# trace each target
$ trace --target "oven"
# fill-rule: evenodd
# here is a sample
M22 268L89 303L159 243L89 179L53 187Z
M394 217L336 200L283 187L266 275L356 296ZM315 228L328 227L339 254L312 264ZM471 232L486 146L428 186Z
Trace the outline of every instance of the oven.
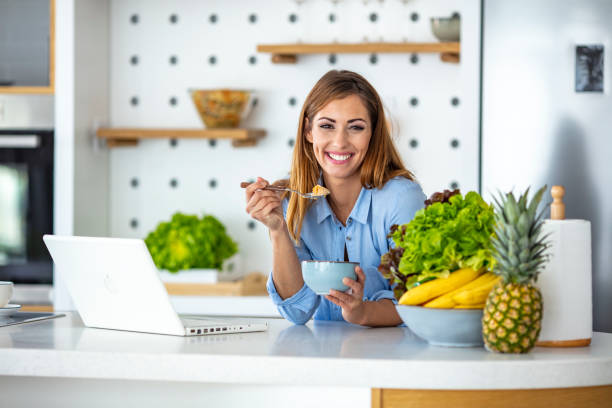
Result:
M42 240L42 235L53 232L53 183L54 135L52 130L18 130L0 129L0 280L13 282L17 284L51 284L53 275L52 260Z

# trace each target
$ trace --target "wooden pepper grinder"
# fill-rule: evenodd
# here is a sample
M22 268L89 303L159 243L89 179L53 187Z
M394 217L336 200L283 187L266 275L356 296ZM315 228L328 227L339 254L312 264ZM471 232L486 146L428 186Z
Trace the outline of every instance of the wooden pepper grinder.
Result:
M551 190L553 201L550 206L551 219L544 222L541 233L548 236L548 249L549 259L538 278L537 284L542 292L543 306L542 328L536 345L547 347L572 347L589 346L592 336L591 239L591 227L589 221L576 219L565 220L565 205L562 201L566 191L563 186L555 185Z
M551 187L551 194L553 198L553 201L550 206L550 218L553 220L565 220L565 205L562 200L565 194L565 190L563 186L556 185Z

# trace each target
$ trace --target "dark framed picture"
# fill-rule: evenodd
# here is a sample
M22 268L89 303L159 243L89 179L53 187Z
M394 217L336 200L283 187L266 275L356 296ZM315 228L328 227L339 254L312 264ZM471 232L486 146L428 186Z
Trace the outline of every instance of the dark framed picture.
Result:
M603 92L604 45L576 45L575 68L575 92Z

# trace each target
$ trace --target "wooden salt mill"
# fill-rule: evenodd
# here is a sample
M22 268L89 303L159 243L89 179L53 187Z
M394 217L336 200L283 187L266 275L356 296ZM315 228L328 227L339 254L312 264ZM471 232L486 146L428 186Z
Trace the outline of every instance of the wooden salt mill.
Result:
M555 220L565 220L565 205L562 200L565 194L565 190L563 186L556 185L551 187L551 196L553 197L553 201L550 206L550 219Z

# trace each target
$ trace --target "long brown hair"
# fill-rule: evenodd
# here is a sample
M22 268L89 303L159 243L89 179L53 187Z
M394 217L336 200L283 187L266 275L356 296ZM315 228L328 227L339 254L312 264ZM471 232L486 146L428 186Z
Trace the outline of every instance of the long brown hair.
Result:
M301 110L296 140L293 152L289 184L290 188L304 192L312 191L320 175L320 167L315 157L312 144L306 138L316 113L333 100L342 99L351 95L359 96L368 111L373 130L366 155L360 168L361 184L367 188L382 188L387 181L397 176L401 176L415 181L414 175L405 168L392 140L380 97L372 85L362 76L354 72L343 70L333 70L326 73L315 85L308 95ZM312 201L294 194L290 196L286 215L289 232L294 242L299 243L303 220Z

